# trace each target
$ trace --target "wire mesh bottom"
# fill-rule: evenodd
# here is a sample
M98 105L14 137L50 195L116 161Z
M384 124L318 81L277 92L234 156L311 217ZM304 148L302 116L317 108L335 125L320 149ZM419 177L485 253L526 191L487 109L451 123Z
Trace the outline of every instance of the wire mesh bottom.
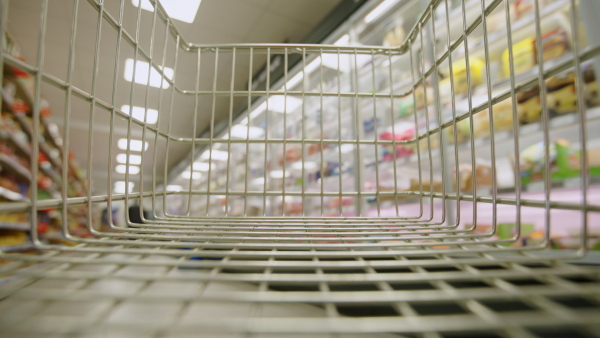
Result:
M462 253L446 249L423 250L347 251L234 249L225 251L203 250L202 255L182 249L179 256L161 254L159 249L137 248L133 241L131 245L116 246L101 253L94 253L99 247L81 246L77 252L52 252L39 256L25 256L3 267L3 272L20 269L0 287L0 294L6 297L0 304L0 331L8 336L65 335L69 337L123 336L192 337L201 332L207 336L269 336L319 334L329 337L398 333L408 336L526 336L592 337L600 335L600 266L566 263L552 256L553 252L498 252L493 248L469 250ZM44 262L23 269L23 264Z

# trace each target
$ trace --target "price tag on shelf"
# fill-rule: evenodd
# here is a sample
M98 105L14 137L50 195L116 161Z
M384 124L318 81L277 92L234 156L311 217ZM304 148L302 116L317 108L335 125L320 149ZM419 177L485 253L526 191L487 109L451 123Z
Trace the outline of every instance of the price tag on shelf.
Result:
M563 187L566 188L579 188L581 185L581 178L579 177L572 177L574 178L569 178L564 180L563 183Z
M542 181L538 181L530 183L526 186L526 190L529 192L536 192L543 191L544 189L544 182Z
M569 125L574 124L577 120L577 116L574 114L570 114L566 115L553 118L550 122L550 126L553 127L557 127Z
M495 133L495 142L505 140L510 138L511 132L509 131L503 131L505 132Z
M531 123L533 124L528 124L520 127L520 134L525 135L533 133L540 130L541 124L539 123Z

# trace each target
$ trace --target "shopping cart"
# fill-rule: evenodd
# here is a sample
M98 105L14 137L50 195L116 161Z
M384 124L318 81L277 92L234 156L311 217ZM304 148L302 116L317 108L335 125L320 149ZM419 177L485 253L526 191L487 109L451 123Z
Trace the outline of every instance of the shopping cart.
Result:
M279 336L315 333L335 337L350 335L463 336L600 336L600 259L589 250L600 211L588 151L598 117L584 103L584 66L600 56L600 45L583 42L578 1L561 1L567 12L572 54L550 61L540 51L530 71L521 75L515 64L512 1L464 1L458 9L450 9L447 0L432 0L400 47L269 44L199 45L184 39L160 5L144 24L138 7L136 23L124 23L124 1L107 3L94 0L73 2L66 78L46 72L49 0L41 1L37 60L29 63L14 56L5 43L0 62L34 78L30 94L31 154L45 152L42 85L64 96L61 154L56 158L60 187L47 200L37 197L44 185L30 184L28 198L0 204L1 214L25 212L30 216L26 226L37 254L1 253L0 330L3 336L217 336L224 333ZM97 132L99 118L108 123L108 154L94 154L93 143L107 140L90 137L85 141L89 153L84 181L91 182L93 171L109 171L106 187L88 187L80 197L68 190L74 175L69 157L77 113L75 101L85 103L90 136ZM90 90L74 86L76 35L82 34L76 14L83 10L93 10L97 19ZM572 72L576 112L556 122L549 89L551 77ZM571 192L567 199L553 176L557 147L554 136L564 134L564 126L578 148L570 152L574 168L566 181ZM240 89L235 66L265 61L268 70L277 59L285 73L275 82L267 70L264 88L254 86L251 66L248 86ZM115 192L113 171L119 128L126 130L125 167L131 166L135 154L142 165L138 175L125 168L124 192ZM125 90L131 106L136 95L157 104L160 118L156 124L117 108L115 99ZM507 41L507 90L497 91L493 84L492 39ZM538 144L538 194L528 194L531 183L522 179L524 148ZM537 87L540 105L539 122L523 126L518 98ZM98 211L123 205L126 213L135 204L144 223L117 224L107 216L102 227ZM543 50L545 13L536 0L529 18L535 37L534 48ZM556 250L555 229L567 213L574 250ZM124 49L132 47L133 63L131 89L119 87ZM495 11L505 11L506 35L488 34L488 17ZM185 167L172 168L169 156L177 146L188 151L186 180L178 178ZM53 209L60 236L43 235L41 210ZM483 82L475 86L472 45L483 46ZM42 157L30 156L30 182L48 174ZM513 171L501 166L498 142L511 143ZM138 85L137 67L146 67L146 85L158 78L158 94ZM106 35L115 34L113 64L100 51ZM399 100L412 101L405 124L397 124ZM111 93L102 93L96 86L104 75L114 73ZM500 132L498 111L508 106L509 128ZM1 1L3 38L10 13L8 1ZM191 125L189 133L177 135L171 127L182 120ZM487 154L489 179L479 175L482 153ZM508 193L499 181L508 171L514 185ZM459 86L466 86L467 107L459 107ZM192 163L200 158L206 166L200 179ZM200 119L210 121L207 133L196 128ZM542 226L531 236L531 214ZM477 136L478 121L485 117L484 136ZM410 70L403 79L396 69L398 62ZM408 123L414 125L414 134L397 132ZM193 110L179 109L180 102L192 100ZM363 125L363 114L371 114L370 125ZM141 32L151 32L149 41L142 41ZM93 166L98 157L105 164L101 169ZM166 188L177 179L183 187ZM385 130L390 133L386 139L376 137ZM73 226L73 216L86 226ZM458 31L450 25L462 21ZM459 131L469 130L463 141ZM391 85L379 91L381 82ZM471 188L459 189L459 181ZM127 190L132 181L137 191ZM247 105L242 113L234 108Z

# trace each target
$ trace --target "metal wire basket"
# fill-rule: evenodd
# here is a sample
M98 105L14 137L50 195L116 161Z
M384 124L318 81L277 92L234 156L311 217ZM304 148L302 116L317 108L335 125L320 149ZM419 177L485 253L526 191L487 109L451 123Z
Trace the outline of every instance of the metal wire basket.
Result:
M186 42L160 5L145 30L139 7L135 24L124 22L124 2L73 1L66 77L44 70L44 58L50 57L47 40L49 0L42 1L36 63L19 60L4 43L0 63L30 75L34 82L29 94L31 154L44 153L48 141L41 94L46 89L64 96L58 157L46 161L31 155L29 181L37 182L51 170L42 163L55 161L57 188L47 200L38 197L39 184L30 184L28 197L0 204L0 214L27 212L26 229L38 254L1 252L0 331L7 336L150 336L171 337L227 334L344 336L348 335L465 336L600 336L600 296L598 259L588 252L600 211L588 146L597 136L598 110L585 104L585 66L598 60L600 45L582 41L579 7L588 5L573 0L551 3L542 8L535 0L528 21L514 20L512 1L462 2L459 8L449 9L448 1L432 0L400 47L269 44L203 45ZM536 53L529 70L520 72L514 34L527 25L534 33L533 49L544 51L545 19L562 5L565 9L571 53L547 61L544 52ZM90 90L74 85L77 72L74 50L83 6L97 17ZM84 144L88 151L80 197L70 191L73 172L68 150L78 144L69 137L82 113L90 136ZM246 67L251 83L240 84L236 67L265 61L269 71L275 62L283 63L283 78L273 82L267 70L264 89L252 82L252 67ZM553 100L553 79L571 75L575 113L561 116ZM115 192L113 172L116 142L125 129L125 188L134 182L137 191ZM157 104L160 118L154 123L117 107L120 94L134 101ZM570 177L556 179L557 137L572 139ZM140 205L122 226L107 217L102 227L97 211L117 205ZM538 144L538 183L522 179L525 148ZM506 90L493 85L497 56L496 40L506 44ZM521 98L536 88L540 104L538 120L523 116ZM42 235L40 210L53 209L61 236ZM575 250L554 250L557 232L566 217ZM188 168L173 168L169 155L179 148L189 153ZM127 47L133 59L129 89L120 83ZM488 34L491 14L503 10L502 33ZM108 179L104 187L87 187L95 172L108 170ZM116 34L110 59L102 50L105 36ZM111 92L101 92L98 84L106 74L113 74ZM188 178L181 189L166 188L186 169ZM4 38L9 1L1 1L2 17L1 34ZM106 156L93 153L94 142L108 142ZM172 131L176 123L189 123L189 132L180 135ZM407 116L397 117L396 110L409 99ZM150 84L156 78L159 90L135 86L135 82ZM108 126L108 138L95 136L103 123ZM193 111L177 108L182 101L193 102ZM129 170L134 160L142 164L138 175ZM530 237L532 216L540 225ZM205 134L198 127L201 119L210 126ZM512 188L500 183L508 171ZM398 137L408 124L414 132ZM15 109L8 96L3 95L3 103ZM398 64L410 70L403 75L397 72ZM86 226L73 226L73 216ZM200 179L195 166L204 166ZM478 135L483 118L488 122ZM488 169L488 179L478 174ZM135 68L146 68L142 77ZM141 32L151 32L147 41Z

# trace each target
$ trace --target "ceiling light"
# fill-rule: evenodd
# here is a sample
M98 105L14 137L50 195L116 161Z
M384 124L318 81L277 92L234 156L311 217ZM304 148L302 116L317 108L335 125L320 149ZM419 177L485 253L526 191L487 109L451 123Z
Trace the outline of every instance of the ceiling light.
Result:
M300 72L293 77L287 82L286 81L285 88L287 90L289 90L301 82L304 76L303 77L303 72ZM279 90L284 92L284 88L283 88Z
M208 171L210 167L213 167L212 170L214 170L214 164L213 166L209 166L209 163L203 162L194 162L192 165L193 170L196 171Z
M316 168L317 168L317 163L308 161L306 162L299 161L294 163L291 166L292 169L301 170L302 170L302 165L304 162L304 169L307 170L312 170Z
M346 72L349 71L350 64L347 58L340 58L338 67L338 54L322 54L322 56L319 56L305 67L305 73L310 73L317 69L320 66L326 67L334 70L338 70Z
M150 67L149 62L140 61L136 61L135 66L135 83L147 85L148 83L148 74ZM164 80L160 73L157 71L155 67L151 67L150 80L149 85L153 87L160 88L162 84L163 89L169 88L169 84L168 81ZM134 59L128 58L125 63L125 67L124 76L127 81L131 82L133 78ZM172 79L174 72L172 68L166 67L163 70L164 75L169 79Z
M290 175L289 171L287 171L286 170L285 175L283 170L274 170L270 172L270 176L273 178L277 178L276 179L285 177L289 177Z
M131 139L129 143L130 147L130 150L135 151L142 151L142 143L143 145L144 151L148 149L148 142L142 142L141 140L137 140ZM123 138L118 140L118 148L119 148L123 150L127 150L127 146L128 144L127 139Z
M400 57L399 55L395 56L394 56L390 58L389 58L382 62L381 66L382 68L386 68L392 63L397 61Z
M142 164L141 163L141 156L139 155L130 154L129 159L129 164L138 165ZM118 163L127 164L127 155L125 154L118 154L116 158L116 159Z
M130 109L130 105L122 105L121 110L131 116L138 121L145 122L149 124L155 124L158 119L158 110L152 109L145 109L142 107L134 106Z
M182 189L183 189L181 185L167 185L166 187L166 191L182 191Z
M336 45L347 45L350 39L349 35L347 34L345 34L339 38L339 39L332 44Z
M201 0L170 0L166 1L162 0L159 0L161 4L169 16L169 17L188 23L193 23L197 14L199 6L200 6ZM141 8L150 11L154 11L154 7L149 0L141 0ZM140 0L132 0L132 4L136 7L140 6Z
M121 194L125 193L125 188L126 186L124 181L116 181L114 185L114 192L117 193ZM132 182L128 182L128 187L127 191L128 193L132 192L132 191L134 187L134 183Z
M399 1L397 0L386 0L382 2L368 14L366 16L364 19L364 23L369 23L376 19Z
M140 167L138 166L129 165L129 166L121 164L120 164L115 167L115 171L118 173L123 174L125 174L128 170L129 174L135 175L139 173L140 171Z
M237 125L232 127L231 132L230 134L232 138L236 138L247 139L245 138L253 139L257 139L264 136L264 131L262 128L256 127L250 127L239 125Z
M353 151L355 148L355 146L351 144L342 144L340 148L341 153L347 153Z
M227 160L228 156L228 152L224 151L216 150L212 150L212 156L210 151L208 150L202 154L201 159L201 160L205 160L209 159L209 157L213 160Z
M268 101L268 110L273 112L284 113L292 113L296 109L302 105L302 100L294 97L286 96L288 97L282 96L272 96Z
M256 185L264 185L265 181L264 177L259 177L254 179L249 183Z
M184 171L183 173L182 171L181 177L185 179L190 179L199 180L202 176L200 172Z

